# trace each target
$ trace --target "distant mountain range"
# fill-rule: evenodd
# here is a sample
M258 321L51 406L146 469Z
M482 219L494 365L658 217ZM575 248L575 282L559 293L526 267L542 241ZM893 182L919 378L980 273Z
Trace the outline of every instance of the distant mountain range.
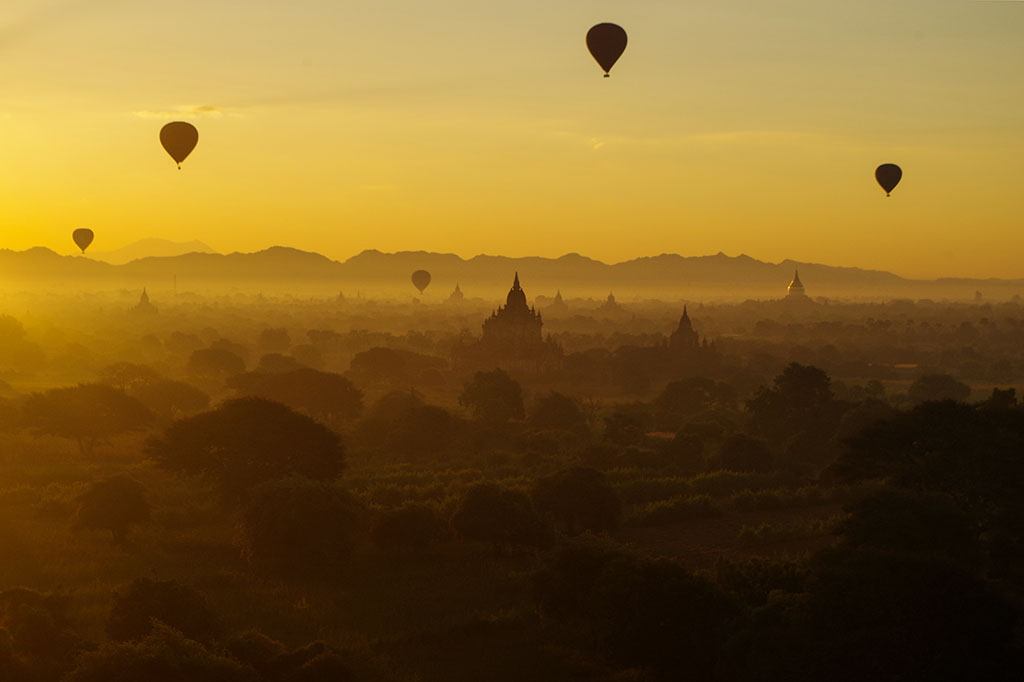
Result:
M537 257L514 258L482 255L467 259L455 255L424 252L384 253L370 249L340 263L318 254L280 246L253 253L217 254L200 242L181 244L149 240L113 253L128 253L130 249L195 249L191 253L152 255L118 265L86 256L63 256L41 247L19 252L0 250L0 282L44 285L71 282L97 287L120 286L147 286L152 289L169 288L174 281L183 289L200 291L211 286L294 292L336 291L414 295L408 276L416 269L427 269L434 277L426 299L445 297L458 282L468 296L492 300L503 297L517 271L529 296L552 295L560 289L565 297L605 296L612 291L625 300L632 296L656 296L673 299L756 298L780 298L797 268L810 296L881 298L918 297L973 299L976 290L997 299L1024 292L1024 280L976 280L968 279L910 280L885 271L794 262L768 263L743 255L731 257L724 254L690 257L668 254L608 264L575 253L552 259Z
M110 251L90 251L89 258L115 264L122 264L148 257L169 257L182 255L190 253L216 253L211 247L201 241L195 240L188 242L174 242L169 240L154 238L147 238L127 245L118 249Z

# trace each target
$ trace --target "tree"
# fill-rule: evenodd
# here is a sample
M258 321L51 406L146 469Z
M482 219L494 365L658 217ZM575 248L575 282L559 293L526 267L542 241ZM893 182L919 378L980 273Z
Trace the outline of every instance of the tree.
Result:
M371 531L371 536L375 544L383 550L394 552L420 552L443 539L446 533L446 525L436 508L428 505L411 503L381 513Z
M971 390L969 386L946 374L933 374L922 376L915 380L908 390L908 398L912 404L919 404L925 402L935 402L948 400L963 402L970 398Z
M774 380L771 388L762 387L754 397L746 403L754 430L780 442L802 431L808 431L818 434L820 438L827 440L834 431L843 411L837 410L829 376L821 369L792 362Z
M297 362L304 366L320 369L325 365L324 353L318 346L311 344L301 344L291 348L291 354Z
M831 471L842 481L885 479L900 488L945 494L975 518L982 532L1006 531L1020 547L1024 544L1024 459L1019 454L1024 451L1024 412L1017 410L995 410L953 402L928 402L877 424L851 439Z
M683 427L687 420L704 412L724 410L729 411L735 410L737 398L735 389L726 384L702 377L693 377L669 383L654 402L656 424L658 429L676 431Z
M502 424L512 420L520 420L524 418L525 413L521 386L504 371L499 368L489 372L477 372L474 377L465 387L459 399L460 404L469 409L477 420L491 423Z
M200 389L188 383L180 381L167 379L163 379L136 387L130 394L163 419L174 419L194 414L208 408L210 401L209 396Z
M469 488L461 500L452 518L452 528L464 539L492 544L498 550L512 546L538 547L546 545L549 538L547 530L534 508L529 497L525 493L488 483L481 483Z
M276 570L297 571L330 568L349 555L354 545L359 520L362 513L359 505L354 498L331 483L293 477L261 485L253 494L243 513L241 532L243 554L251 561Z
M678 564L670 561L640 559L608 545L576 542L557 548L534 577L534 587L541 611L573 624L575 630L590 638L592 647L621 664L654 672L654 679L677 679L683 670L694 680L718 679L714 672L722 658L733 620L738 611L734 602L707 578L692 574Z
M416 391L394 391L384 395L370 408L365 416L356 427L355 431L357 438L361 441L374 446L383 446L391 434L399 425L407 420L410 413L419 408L425 406L421 396Z
M1019 653L1013 649L1017 613L995 590L958 565L929 556L881 551L876 549L841 547L820 552L810 563L810 575L803 594L774 600L753 615L753 630L746 639L750 660L746 670L762 679L783 679L801 682L828 680L851 682L866 680L934 680L942 682L965 680L1008 681L1019 677Z
M90 454L98 441L131 432L142 430L152 422L153 417L149 410L137 400L114 388L100 384L83 384L78 386L54 389L31 395L23 405L24 423L38 433L76 440L82 454Z
M134 527L148 522L150 517L150 508L144 487L135 479L125 474L120 474L93 483L79 498L75 521L76 528L107 530L111 533L115 542L119 544L123 543L129 531Z
M1020 404L1016 392L1016 388L1001 389L995 386L990 397L982 404L986 409L1001 410L1008 410L1017 408Z
M584 531L603 532L612 530L617 527L621 516L621 501L603 474L593 469L579 467L565 470L538 480L531 494L536 508L553 522L556 527L573 536Z
M604 418L605 431L604 438L611 443L624 447L638 444L642 442L646 435L649 418L648 414L635 406L620 406Z
M673 467L683 472L690 473L697 473L705 468L704 453L705 447L704 442L701 438L695 435L687 428L676 433L673 438L662 446L662 464Z
M153 631L155 622L161 623L196 641L208 642L219 636L223 630L220 620L202 595L191 587L172 580L164 581L141 578L132 582L124 592L116 596L107 624L107 633L114 641L130 641L143 639Z
M570 397L553 391L539 398L530 412L529 421L530 425L537 428L569 431L579 433L585 433L588 429L588 423L587 418L577 401Z
M263 374L276 373L283 373L301 369L302 365L292 357L278 353L270 353L262 356L257 365L256 371Z
M286 682L353 682L356 678L349 668L344 658L336 651L322 642L318 641L290 651L285 645L255 631L250 631L234 637L227 644L227 648L236 659L254 669L260 676L260 680Z
M957 505L950 497L933 493L919 493L897 490L883 490L856 501L845 507L849 515L835 531L851 546L870 547L897 552L913 552L948 558L968 565L974 563L979 556L979 529L975 520Z
M286 328L266 328L260 333L259 342L260 348L266 353L283 353L288 350L291 344L291 338Z
M740 472L755 472L762 473L772 471L774 464L774 458L771 452L763 441L741 434L737 434L726 440L721 446L718 456L718 464L721 469Z
M349 375L361 384L366 385L385 383L395 385L414 385L420 383L427 374L440 372L447 368L447 362L443 359L402 349L375 347L356 354L351 361Z
M190 355L187 366L188 371L204 379L221 380L229 376L240 374L245 371L245 362L240 356L225 348L211 348L195 350Z
M126 362L118 362L104 368L100 372L100 382L118 389L130 395L134 389L159 381L163 378L157 371L149 366Z
M177 421L160 436L151 438L147 445L148 454L162 467L188 475L199 475L211 477L227 496L242 497L255 486L267 481L297 475L316 480L332 480L342 471L344 460L344 448L338 435L319 423L280 404L258 398L244 398L225 402L216 409Z
M238 375L227 382L241 394L260 397L275 401L325 421L337 420L344 421L356 418L363 409L362 394L347 378L340 375L306 368L277 373L253 373Z
M20 371L40 365L44 359L43 353L39 346L26 338L26 332L21 322L9 315L0 315L0 369L16 369Z
M459 434L461 420L442 408L431 405L421 405L412 408L401 418L394 422L385 439L385 447L394 454L425 458L431 456L435 459L440 459L452 446Z
M14 682L59 679L71 665L74 658L87 646L72 629L68 615L71 604L67 596L56 594L46 594L24 588L13 588L0 591L0 671L9 675L0 678Z

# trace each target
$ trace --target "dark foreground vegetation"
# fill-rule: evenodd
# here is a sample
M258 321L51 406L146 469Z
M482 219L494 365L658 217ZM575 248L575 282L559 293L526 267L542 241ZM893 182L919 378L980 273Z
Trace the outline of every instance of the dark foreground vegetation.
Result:
M1017 680L1024 669L1024 409L1013 392L931 371L901 384L888 375L835 381L823 369L741 338L712 365L651 379L648 391L616 388L614 371L604 374L601 398L559 380L490 367L456 371L449 360L386 343L341 369L313 355L324 334L296 344L285 329L268 328L238 342L196 332L192 350L167 350L191 332L156 330L161 349L147 360L137 347L103 363L82 383L47 382L46 341L34 349L20 324L7 317L10 384L0 402L0 680L11 682L493 680L724 681ZM819 348L799 347L796 355L828 354Z

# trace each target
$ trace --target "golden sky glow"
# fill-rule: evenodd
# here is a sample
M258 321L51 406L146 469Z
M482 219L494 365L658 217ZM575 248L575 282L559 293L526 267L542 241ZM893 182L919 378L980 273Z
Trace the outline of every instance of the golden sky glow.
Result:
M177 0L3 0L0 20L0 247L20 249L41 244L71 254L70 231L81 224L97 231L95 250L110 250L145 236L205 241L218 250L253 250L280 243L345 258L365 248L556 256L574 250L609 262L669 251L692 255L718 252L883 268L911 276L958 275L1024 277L1024 4L941 0L836 1L520 0L503 4L478 0ZM584 50L585 31L600 20L621 23L632 41L608 80ZM173 119L191 120L201 131L200 145L179 173L157 143L159 127ZM889 160L903 165L905 178L890 200L873 182L873 168Z

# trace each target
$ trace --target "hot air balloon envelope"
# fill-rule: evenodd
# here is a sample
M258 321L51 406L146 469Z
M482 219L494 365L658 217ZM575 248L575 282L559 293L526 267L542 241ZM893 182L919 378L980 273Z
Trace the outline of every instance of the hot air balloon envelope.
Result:
M896 164L887 163L879 166L876 170L875 176L878 183L885 191L888 197L901 181L903 173L902 169Z
M160 142L169 155L174 159L180 170L180 165L191 153L197 145L199 137L198 131L192 124L185 122L172 122L164 126L160 132Z
M83 254L93 241L95 236L93 230L86 228L81 228L74 230L72 236L75 243L81 250Z
M432 277L430 273L424 270L418 270L411 275L412 282L417 289L422 293L429 285L432 279Z
M611 23L601 23L593 27L588 31L586 39L587 47L594 58L605 72L605 77L609 77L612 68L625 51L628 40L626 32L622 27Z

